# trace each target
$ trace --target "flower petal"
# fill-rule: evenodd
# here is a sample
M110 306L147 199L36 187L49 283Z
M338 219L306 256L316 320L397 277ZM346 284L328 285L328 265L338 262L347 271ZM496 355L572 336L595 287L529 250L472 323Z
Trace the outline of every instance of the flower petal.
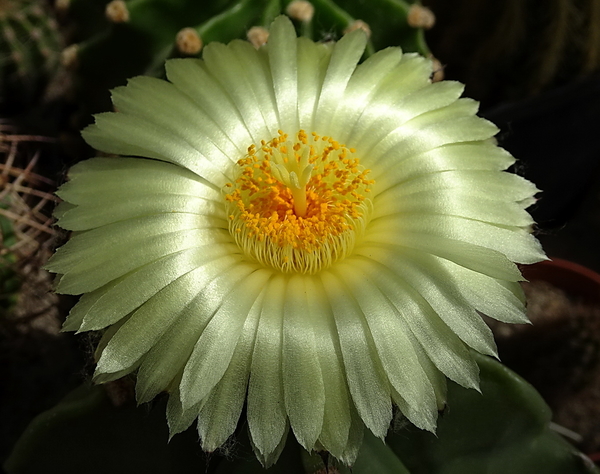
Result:
M446 278L444 270L438 263L435 258L425 253L406 249L400 251L383 246L379 248L371 245L368 249L370 257L382 263L393 271L396 275L404 280L422 296L450 329L468 345L481 353L496 356L496 348L491 331L475 311L471 308L452 284L452 278Z
M77 294L92 291L133 270L167 255L186 249L209 244L230 242L231 238L226 229L227 223L223 220L198 216L191 214L167 214L142 217L121 221L78 234L56 252L46 265L47 269L53 272L64 274L57 287L57 291L68 294ZM209 233L205 229L212 229Z
M197 248L187 249L164 257L133 271L125 276L83 296L73 311L73 315L81 311L84 315L79 331L98 330L114 323L136 309L158 292L186 273L201 268L206 282L210 281L211 276L215 275L240 261L240 258L231 255L232 248L228 246L206 246ZM80 307L81 302L85 305Z
M397 113L402 113L402 102L418 90L425 89L431 84L430 77L432 68L431 62L421 56L410 53L404 53L400 62L386 77L377 80L377 89L371 100L362 112L360 118L355 124L348 136L353 140L347 144L362 149L366 148L362 139L370 140L370 136L386 126L389 120L380 121L382 115L389 119L395 117ZM411 119L416 115L410 114Z
M517 227L512 228L500 227L485 223L453 216L441 215L418 215L406 214L401 220L391 219L379 219L370 223L369 232L369 239L379 242L386 242L393 238L393 232L408 232L423 235L434 235L485 247L501 253L514 262L521 263L533 263L546 258L537 240L526 231Z
M272 275L272 271L268 269L262 269L256 270L256 265L240 265L235 269L237 274L233 277L237 283L231 292L221 300L221 304L214 314L198 340L184 370L180 386L182 404L184 409L191 407L205 398L216 384L222 377L229 365L248 314L266 283Z
M283 389L282 368L282 336L284 297L286 284L285 277L281 275L275 275L265 289L267 297L262 308L255 346L253 353L250 380L248 390L248 421L251 438L256 450L266 459L277 450L288 428Z
M406 180L401 176L397 176L395 184L377 194L377 199L399 200L416 193L430 192L439 194L458 191L474 198L482 198L497 201L519 202L533 196L539 191L532 183L516 175L484 170L451 170L441 172L429 173L418 176L408 176ZM383 194L391 193L389 197Z
M254 125L246 123L236 104L228 93L211 74L203 61L192 59L173 59L166 62L165 68L168 79L198 107L218 125L224 134L228 136L235 149L230 157L235 162L234 156L243 156L246 152L245 144L257 142L262 135L253 135L256 131Z
M349 81L365 48L367 41L366 34L359 29L344 36L334 45L331 57L323 83L314 120L314 128L319 134L321 130L331 130L330 126L337 108Z
M414 119L424 114L453 104L461 94L464 88L462 84L450 81L430 84L427 73L428 69L424 69L420 77L416 78L405 73L404 68L399 68L405 74L399 79L400 85L384 83L378 93L367 106L351 134L355 146L363 152L363 160L366 166L370 166L380 157L370 151L376 144L395 130ZM404 62L399 66L405 66Z
M518 282L500 281L487 277L483 274L446 261L439 262L453 277L453 283L472 307L488 316L503 322L523 324L529 323L526 314L522 287Z
M478 388L478 369L476 364L472 359L466 346L450 328L445 324L420 293L413 289L407 281L401 279L384 265L367 257L366 259L358 258L353 258L351 263L369 274L371 279L394 306L402 318L403 322L412 332L436 367L449 378L466 387Z
M381 364L375 348L373 338L360 308L355 301L349 298L338 278L325 270L321 275L322 284L332 308L339 337L349 389L358 412L366 425L375 435L381 438L385 437L392 416L391 409L389 382Z
M353 130L355 124L363 112L372 104L372 100L380 85L382 80L392 72L402 60L402 51L395 48L388 48L372 55L363 63L358 65L349 81L346 89L327 133L333 136L342 143L348 143L352 136L349 132Z
M195 406L184 411L180 398L180 393L178 385L176 385L170 394L167 405L166 415L169 428L169 438L172 438L176 434L186 430L198 416L204 401Z
M348 439L345 450L339 458L344 463L347 465L353 465L359 453L360 447L361 447L364 435L364 424L355 407L351 405L349 410L350 414L351 422Z
M278 16L270 27L270 41L282 46L275 48L267 48L269 61L272 77L272 82L275 95L280 126L282 130L295 131L299 129L298 112L298 76L297 40L294 28L288 16Z
M240 41L234 41L227 46L219 43L212 43L206 46L203 52L203 58L208 72L217 80L236 106L248 130L258 144L261 139L267 140L276 136L279 126L275 111L275 99L270 76L266 76L266 69L261 65L262 61L257 52L250 44Z
M309 297L305 283L306 277L299 275L292 275L287 282L284 305L283 326L283 342L282 363L284 396L285 404L291 427L298 441L309 451L313 448L322 429L325 400L324 382L321 372L316 344L315 328L313 326L315 318L324 317L319 314L312 314L308 299Z
M117 194L124 199L131 199L141 195L170 194L178 194L210 200L217 202L222 202L222 196L220 188L214 187L194 173L184 168L167 163L144 159L124 158L95 158L78 163L69 170L69 181L59 187L57 195L66 201L60 204L93 205Z
M503 279L509 281L519 281L523 279L517 267L501 253L494 250L457 240L424 233L414 233L404 231L398 233L391 237L380 234L372 235L365 239L364 244L375 243L393 247L398 246L398 251L402 252L402 247L420 250L454 262L460 265L493 278Z
M169 326L143 358L136 376L136 397L139 403L145 403L150 401L160 393L171 389L177 386L183 369L197 341L211 316L211 312L201 312L193 311L199 306L195 303L196 297L178 314L173 324ZM183 430L187 428L198 415L198 409ZM176 398L181 398L178 390ZM171 398L175 398L174 393Z
M152 348L166 330L173 324L184 309L196 296L195 281L202 272L198 271L192 271L179 278L159 292L138 309L109 341L98 362L96 372L101 373L112 373L128 369Z
M456 102L450 106L426 113L400 126L384 136L376 135L371 136L372 141L371 146L367 145L361 151L363 155L368 157L367 165L376 161L378 171L386 169L387 163L400 161L412 154L423 153L444 145L490 139L499 130L492 124L467 112L473 107L473 103L460 99L464 102ZM453 105L459 103L462 107ZM377 180L377 174L372 177Z
M196 148L197 141L189 141L189 135L174 124L170 127L166 128L155 120L144 117L119 113L105 113L95 115L95 124L89 126L81 132L86 141L96 149L109 153L147 157L176 164L189 169L199 176L220 187L228 181L220 168L216 166ZM210 154L213 150L207 149Z
M256 333L263 303L264 292L258 296L247 317L230 363L225 373L206 399L198 415L198 431L204 451L212 452L220 447L235 430L245 401L251 363L251 357L256 338Z
M431 173L447 171L467 171L471 170L490 171L502 171L515 163L515 159L505 150L488 141L480 141L445 145L423 153L409 156L397 163L393 169L394 173L381 174L376 183L376 190L384 190L419 177L426 178L432 178ZM537 191L535 187L530 184L529 189Z
M145 356L140 368L136 390L141 400L151 399L155 395L173 384L173 380L183 373L184 368L204 330L216 313L221 303L218 296L225 297L230 294L239 282L245 278L252 268L244 265L240 267L239 262L227 264L217 261L209 267L199 267L198 271L195 276L195 297L181 310L176 320L165 332ZM182 410L189 408L181 406Z
M298 66L297 70L298 90L298 111L300 128L310 131L314 129L314 115L322 87L324 78L331 58L331 48L325 44L318 45L307 39L302 37L297 40L297 50Z
M118 87L112 91L112 98L115 108L121 113L139 118L156 125L161 129L175 137L188 143L211 162L211 165L223 172L227 171L232 161L230 157L237 148L230 139L212 119L209 115L189 101L188 97L177 89L175 85L160 79L142 76L130 79L126 87ZM156 110L160 110L161 114L156 114Z
M510 202L500 202L485 198L479 199L474 199L468 193L464 193L460 189L452 193L448 193L442 197L428 192L412 194L409 199L398 200L398 199L391 200L389 193L386 200L380 199L376 201L376 208L372 219L391 216L398 219L407 214L445 214L500 225L526 227L533 224L533 219L520 205Z
M352 407L351 398L348 390L339 340L336 329L333 314L324 291L315 277L305 277L304 281L307 295L308 313L311 317L315 335L316 353L319 359L320 369L325 396L322 429L319 435L319 442L338 459L342 459L353 436L351 429L357 430L356 420L353 425L351 413ZM362 430L362 422L359 422L360 430Z
M371 332L381 363L392 386L399 394L403 402L402 412L414 424L420 428L434 431L437 417L437 405L434 390L422 366L409 338L405 333L401 319L397 312L381 292L369 280L369 275L357 270L352 265L346 265L342 263L332 270L338 278L346 283L346 290L349 295L353 295L361 309Z

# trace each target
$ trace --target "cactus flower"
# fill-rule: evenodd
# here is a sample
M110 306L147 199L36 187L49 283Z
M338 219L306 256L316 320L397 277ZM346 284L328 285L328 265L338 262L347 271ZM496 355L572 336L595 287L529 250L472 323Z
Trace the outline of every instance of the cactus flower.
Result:
M74 232L69 242L58 250L46 268L58 274L57 292L83 295L68 317L64 330L103 330L97 353L96 381L102 383L136 371L138 402L147 402L163 391L169 392L167 416L172 435L196 422L204 450L214 451L235 431L244 406L253 449L264 465L276 461L289 429L306 450L325 450L348 465L355 460L365 427L382 439L389 428L394 405L415 426L434 432L439 408L444 407L447 377L465 387L478 388L478 369L470 350L495 356L495 341L479 313L507 322L526 322L516 263L532 263L546 258L530 230L533 221L526 211L537 191L532 183L505 171L515 160L492 141L497 127L475 115L479 104L461 97L463 85L451 81L431 83L432 61L393 47L378 52L359 65L367 39L361 28L346 35L336 43L319 44L297 36L289 19L280 16L272 23L268 43L256 50L248 41L206 45L202 59L174 59L166 63L167 81L139 76L113 91L114 113L102 114L82 133L90 146L117 157L98 157L76 164L58 193L63 200L55 212L60 226Z

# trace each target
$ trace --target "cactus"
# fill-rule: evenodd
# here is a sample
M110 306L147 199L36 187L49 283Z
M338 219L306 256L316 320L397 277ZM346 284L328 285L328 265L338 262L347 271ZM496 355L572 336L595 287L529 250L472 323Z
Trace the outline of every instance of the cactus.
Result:
M4 106L9 105L16 107L31 105L43 96L46 86L57 71L59 66L60 53L62 46L57 24L50 11L45 7L45 3L38 0L0 0L0 105Z
M71 0L58 2L57 6L71 24L71 44L63 54L64 63L75 68L79 84L79 95L87 105L85 114L106 110L110 107L107 90L124 83L127 78L140 74L162 76L164 60L173 57L200 55L203 45L213 41L228 42L236 38L247 38L257 47L266 41L268 34L266 28L276 15L286 13L293 19L299 33L314 40L336 39L352 29L363 28L371 35L366 55L391 45L399 45L406 51L430 55L424 36L424 30L433 26L435 19L431 11L417 4L401 0L378 0L368 3L361 0L338 0L337 4L330 0L293 1L287 0L222 0L202 4L193 0L114 0L108 3L104 0Z
M51 239L55 234L50 215L51 208L56 199L53 195L45 191L54 188L54 183L47 178L33 172L39 156L39 150L30 158L24 147L25 143L38 145L52 140L46 137L5 133L10 130L0 124L0 267L26 261L35 255L43 247L48 251Z
M37 143L50 141L45 137L12 134L5 126L0 125L0 310L10 310L16 301L16 296L20 286L21 269L34 258L40 257L45 261L48 256L51 238L56 234L51 226L52 220L49 216L49 207L57 199L43 188L53 188L52 181L32 171L40 153L36 153L30 160L24 149L25 142Z

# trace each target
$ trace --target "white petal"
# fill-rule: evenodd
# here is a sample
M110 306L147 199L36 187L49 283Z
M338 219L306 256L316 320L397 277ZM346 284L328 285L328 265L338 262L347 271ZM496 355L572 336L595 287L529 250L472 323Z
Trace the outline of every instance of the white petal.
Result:
M355 408L352 404L349 411L350 413L351 422L348 439L346 446L343 453L339 458L344 463L348 465L353 465L359 453L362 444L365 428L363 421Z
M235 148L229 137L220 128L205 112L190 101L188 96L179 91L173 84L156 78L142 76L130 79L126 87L118 87L112 91L112 98L114 105L119 112L124 114L138 117L156 125L179 139L188 142L215 166L223 172L227 171L232 161L229 156Z
M276 99L280 127L288 133L294 133L299 129L298 112L298 78L297 41L295 31L290 19L285 16L280 16L275 19L270 28L269 42L277 43L277 47L267 48L270 65L273 86Z
M424 174L416 177L408 176L406 181L399 170L392 173L388 171L388 176L391 182L392 174L395 183L380 192L377 184L380 178L376 178L375 191L377 199L401 200L415 193L429 192L439 195L443 192L459 192L468 196L496 201L510 201L517 202L529 198L539 191L531 182L513 174L493 171L465 170L448 171ZM386 196L390 192L390 197Z
M136 361L133 364L121 370L109 373L96 370L92 379L94 383L100 384L116 380L136 370L139 366L143 358L140 358ZM103 333L94 353L94 360L99 360L104 350L112 338L125 323L129 320L131 316L127 316L115 324L106 329Z
M371 143L372 135L380 133L382 129L389 125L389 119L403 110L402 104L406 100L410 100L411 94L420 90L426 90L430 86L431 62L421 56L412 54L404 54L400 62L389 75L377 83L377 89L368 106L363 110L359 119L348 135L352 140L346 145L356 147L360 150L366 149L366 143ZM387 120L380 120L383 115ZM411 118L415 115L410 113Z
M373 143L373 147L360 148L361 154L366 157L366 165L371 167L370 163L377 163L376 173L372 178L377 179L379 173L408 156L412 154L422 153L447 144L467 142L489 139L497 133L498 129L491 123L459 109L457 116L449 113L445 120L441 121L429 117L439 111L429 112L395 129L385 136ZM421 123L429 120L432 123ZM445 108L440 110L446 113Z
M324 133L320 131L330 130L331 122L348 83L364 50L367 40L365 32L357 30L344 36L335 44L323 83L315 116L314 126L317 133Z
M82 295L79 300L71 310L62 328L62 331L78 331L83 323L83 319L98 299L118 283L120 280L115 280L100 288L92 292Z
M530 215L519 205L508 200L504 202L485 198L475 199L467 192L457 191L438 195L428 192L416 193L411 195L409 199L391 199L392 193L375 200L373 219L389 216L398 219L402 219L403 215L411 213L420 214L443 214L466 218L499 225L526 227L534 223Z
M257 51L248 41L233 41L228 46L234 53L241 68L237 73L242 72L246 77L256 98L255 107L258 107L268 126L271 132L271 137L277 136L277 129L281 128L277 112L277 105L266 48Z
M188 214L169 214L132 219L111 224L76 235L55 253L46 266L50 271L64 274L57 287L58 292L69 294L77 294L92 291L121 276L163 256L186 249L214 243L230 242L231 238L225 221Z
M196 139L192 142L188 141L189 135L185 133L174 124L169 128L143 117L118 113L95 114L95 124L89 126L82 131L82 135L88 144L99 150L109 153L138 156L158 159L179 165L188 169L220 188L228 181L221 166L215 166L197 147L199 143Z
M452 283L452 278L447 277L444 269L434 257L424 253L407 249L401 250L394 248L369 246L362 251L368 251L372 258L380 262L389 268L401 279L405 281L422 296L450 329L469 346L482 353L495 356L496 350L491 330L463 298Z
M217 202L222 202L222 194L220 188L215 187L192 172L179 166L154 160L122 157L118 158L95 158L83 161L73 166L69 171L69 181L59 187L57 195L69 203L79 205L93 205L113 196L118 195L125 200L134 198L141 195L176 194L200 198ZM64 214L74 207L72 206L62 213Z
M447 392L447 381L446 377L436 366L427 354L412 332L409 330L406 332L416 353L421 365L429 380L434 390L438 411L440 411L446 406ZM415 409L412 407L408 407L404 410L401 406L401 411L407 410L405 411L408 412ZM395 394L397 393L394 389L392 392L392 397L396 403Z
M402 247L416 249L451 261L470 269L484 274L491 277L512 281L521 281L522 277L516 265L500 252L483 247L461 241L431 234L419 233L413 233L409 231L397 232L399 233L387 234L381 233L368 235L364 241L365 246L371 243L383 244L387 247L398 247L398 252L403 252Z
M297 73L298 87L298 111L300 127L308 132L314 131L314 117L323 82L331 56L331 48L326 44L319 45L314 43L306 38L302 37L298 39L297 47L298 65Z
M381 157L372 150L376 144L412 120L429 112L443 108L447 114L448 106L454 105L464 88L463 84L448 81L434 84L428 84L428 76L424 76L421 81L417 81L408 88L399 87L399 89L385 88L369 106L361 118L356 128L369 130L364 134L359 133L351 135L356 147L363 153L365 166L371 166ZM474 109L469 108L469 112Z
M239 263L228 268L223 268L217 274L207 275L202 272L202 268L198 269L193 288L196 294L192 301L183 309L181 318L155 343L152 349L145 358L139 375L138 386L141 394L150 393L154 390L166 388L176 376L184 371L184 367L192 355L195 347L207 328L218 314L223 303L227 298L235 296L235 291L256 268L251 265ZM179 380L179 391L182 402L182 410L186 411L199 404L201 400L194 404L184 404L184 399L190 399L190 391L194 391L197 387L184 386ZM186 327L185 323L188 317L195 318L192 322Z
M309 307L308 313L312 318L315 335L316 350L319 360L322 383L325 392L323 424L319 438L319 442L338 459L342 459L348 446L352 421L350 412L354 411L347 385L339 340L332 311L323 288L314 277L304 277Z
M281 275L275 275L268 285L259 324L256 342L253 354L250 380L248 390L248 421L251 438L256 449L264 458L276 451L287 429L287 418L284 399L282 373L282 350L283 312L285 288L285 277Z
M378 357L373 338L360 308L354 300L350 298L337 278L325 270L320 275L326 293L331 305L340 341L349 389L358 412L367 427L377 436L382 438L386 435L392 415L391 410L389 382Z
M256 131L256 127L246 123L232 98L223 88L220 84L208 71L203 61L191 59L172 59L167 62L165 67L168 79L182 92L218 124L224 134L228 136L235 149L230 152L230 157L234 162L245 155L248 144L257 142L262 136L253 135Z
M186 410L183 409L180 398L180 394L178 386L176 385L170 395L168 400L166 413L169 430L169 439L173 437L174 435L187 429L197 417L202 407L202 403Z
M331 124L331 128L325 131L341 143L349 143L352 136L349 132L351 132L360 116L371 104L372 98L383 79L391 73L402 59L402 51L396 48L388 48L374 54L357 67L348 84Z
M264 291L256 300L247 317L230 364L222 378L206 399L198 416L198 430L204 451L211 452L220 447L235 430L245 401L250 369L252 353L255 341L259 318L263 303Z
M198 277L202 278L202 269L185 274L160 291L138 309L110 340L98 362L96 371L100 373L112 373L126 369L131 366L150 350L164 333L177 319L180 314L195 297L197 293L195 284Z
M206 311L202 312L194 311L197 307L196 301L191 301L177 316L173 323L156 342L143 358L136 379L136 396L138 403L149 402L160 393L179 386L175 381L179 378L196 342L200 336L212 313ZM183 429L185 429L198 414L198 410L192 411L193 417ZM177 395L171 393L170 398L181 398L177 388ZM184 408L179 404L182 411Z
M466 387L476 388L478 384L478 369L476 364L472 359L466 346L450 328L444 323L419 292L412 288L408 282L400 278L396 273L389 270L386 266L371 259L367 252L358 252L368 257L364 260L358 257L352 258L352 264L364 270L390 301L401 316L405 324L411 331L422 346L424 350L438 368L442 372L449 378Z
M292 275L287 282L284 300L282 368L285 404L291 427L298 441L309 451L313 448L322 429L325 398L324 381L322 377L317 349L314 322L315 318L324 317L319 314L312 314L308 299L312 297L308 292L305 283L306 277L299 275Z
M436 258L420 252L416 252L410 256L412 261L408 263L403 259L402 268L407 270L406 274L417 291L424 293L427 288L429 290L425 298L431 306L445 323L468 345L479 352L488 355L497 357L496 347L492 332L482 319L463 297L456 287L451 284L452 278L444 269Z
M221 303L222 299L228 295L239 281L243 279L251 269L246 266L240 267L239 262L227 262L217 260L210 265L198 268L195 275L194 287L197 293L192 300L181 312L174 323L153 346L144 359L139 372L137 390L138 400L148 400L161 391L172 385L172 381L178 374L182 373L194 347L208 323L214 315Z
M260 143L261 139L268 140L276 136L279 127L275 111L275 100L271 80L262 65L263 60L256 51L248 42L234 41L228 46L218 43L211 43L203 50L203 56L208 72L219 82L238 110L252 136ZM265 96L260 96L266 92Z
M452 144L439 147L421 154L411 155L396 163L388 173L378 174L375 190L382 190L424 175L429 175L436 172L460 170L476 170L499 171L506 169L517 161L507 152L487 140L476 142Z
M197 342L184 370L180 386L183 408L186 409L196 404L206 397L223 375L229 365L248 314L266 283L272 275L272 270L262 269L257 270L255 265L240 266L236 270L243 278L236 278L239 282L227 296L221 300L221 304L213 316Z
M82 297L81 301L85 303L85 308L78 305L73 309L73 313L84 312L84 317L80 331L97 330L114 323L140 306L169 284L190 271L202 268L204 277L206 282L210 281L211 276L216 275L232 265L237 264L240 260L239 256L232 256L233 244L210 246L188 249L163 257L128 274L124 277L114 281L92 293L88 293Z
M373 336L373 340L383 367L392 386L400 395L404 402L403 413L414 424L420 428L434 431L437 417L437 405L434 390L422 367L416 352L404 329L404 324L397 312L381 292L369 280L369 275L351 266L341 263L332 270L340 280L345 281L348 292L348 298L355 298L363 313Z
M273 451L266 453L261 452L255 443L250 432L250 443L252 447L254 453L259 461L265 469L269 469L272 465L276 463L284 448L288 437L289 431L289 424L286 423L284 431L278 444Z
M529 323L526 315L522 288L520 284L515 282L498 281L476 272L451 263L442 261L441 263L453 277L453 282L471 306L489 317L508 323Z
M430 234L454 240L458 240L494 250L506 255L510 261L521 263L532 263L542 260L545 256L538 241L527 231L516 227L510 228L502 227L453 216L441 215L418 215L408 214L399 219L379 219L370 223L368 231L370 240L382 242L393 237L395 232L403 232L426 236Z
M141 194L126 201L120 196L113 196L95 204L78 207L64 213L57 224L66 229L79 231L91 229L116 222L149 215L176 213L186 213L206 216L220 219L225 213L224 204L199 198L173 194L167 195L155 195L151 197Z

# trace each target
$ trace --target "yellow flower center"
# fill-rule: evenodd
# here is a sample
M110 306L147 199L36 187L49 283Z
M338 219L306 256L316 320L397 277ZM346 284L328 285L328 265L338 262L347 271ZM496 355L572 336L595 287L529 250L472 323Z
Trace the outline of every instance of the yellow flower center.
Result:
M251 145L246 156L237 162L237 180L226 185L226 199L230 231L239 246L253 259L284 272L315 273L347 255L362 235L371 213L372 201L365 197L374 181L366 178L369 172L361 167L353 149L340 144L330 137L319 137L315 132L310 136L300 129L294 142L283 132L268 142L263 141L259 147Z

